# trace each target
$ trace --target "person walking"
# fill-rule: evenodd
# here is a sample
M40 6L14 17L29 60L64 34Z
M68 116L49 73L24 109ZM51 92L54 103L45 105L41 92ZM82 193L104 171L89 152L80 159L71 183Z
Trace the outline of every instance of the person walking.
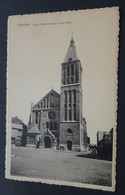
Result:
M38 149L40 144L40 135L38 133L36 136L36 149Z

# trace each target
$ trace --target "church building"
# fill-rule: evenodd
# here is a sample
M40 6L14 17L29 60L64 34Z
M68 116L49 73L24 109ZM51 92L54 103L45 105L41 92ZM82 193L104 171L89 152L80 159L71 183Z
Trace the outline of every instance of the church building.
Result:
M61 87L60 94L53 90L52 90L37 103L31 106L31 111L27 135L27 144L35 144L35 140L37 135L39 135L41 139L40 140L40 147L45 148L53 148L55 149L63 147L63 149L77 151L81 151L85 150L88 146L88 142L86 121L83 117L83 109L82 111L83 106L82 102L83 98L82 85L82 66L80 61L77 56L76 49L73 38L72 38L64 61L61 65Z

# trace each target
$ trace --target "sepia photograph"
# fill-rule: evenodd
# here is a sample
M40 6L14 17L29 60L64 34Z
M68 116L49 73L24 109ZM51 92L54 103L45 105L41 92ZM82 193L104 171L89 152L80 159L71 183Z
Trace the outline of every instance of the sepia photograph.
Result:
M107 191L115 191L116 163L116 152L117 104L117 87L118 83L117 78L118 64L119 8L117 7L92 9L73 11L20 15L10 16L8 19L7 61L7 92L6 139L6 178L14 180L23 181L40 182L50 184L63 185L84 188L100 189Z

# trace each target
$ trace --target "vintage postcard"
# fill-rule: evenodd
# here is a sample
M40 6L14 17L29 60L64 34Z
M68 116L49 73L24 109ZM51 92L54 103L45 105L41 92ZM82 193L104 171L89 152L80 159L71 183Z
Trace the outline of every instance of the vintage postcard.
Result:
M117 113L117 80L118 58L119 13L119 7L107 8L49 13L9 16L8 21L7 80L7 109L6 142L6 178L16 180L36 182L40 182L50 184L64 185L85 188L102 189L100 190L114 191L116 183L115 179L116 175L116 135Z

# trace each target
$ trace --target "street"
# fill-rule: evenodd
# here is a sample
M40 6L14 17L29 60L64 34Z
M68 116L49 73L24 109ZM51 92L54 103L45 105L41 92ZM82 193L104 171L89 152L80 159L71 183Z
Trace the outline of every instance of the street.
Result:
M111 186L112 164L112 163L113 162L96 159L92 159L80 156L81 153L77 152L65 151L57 151L50 149L42 149L28 148L24 148L12 147L11 166L11 175L22 176L37 178L47 179L58 180L66 181L83 183L88 184L100 185L105 186Z

